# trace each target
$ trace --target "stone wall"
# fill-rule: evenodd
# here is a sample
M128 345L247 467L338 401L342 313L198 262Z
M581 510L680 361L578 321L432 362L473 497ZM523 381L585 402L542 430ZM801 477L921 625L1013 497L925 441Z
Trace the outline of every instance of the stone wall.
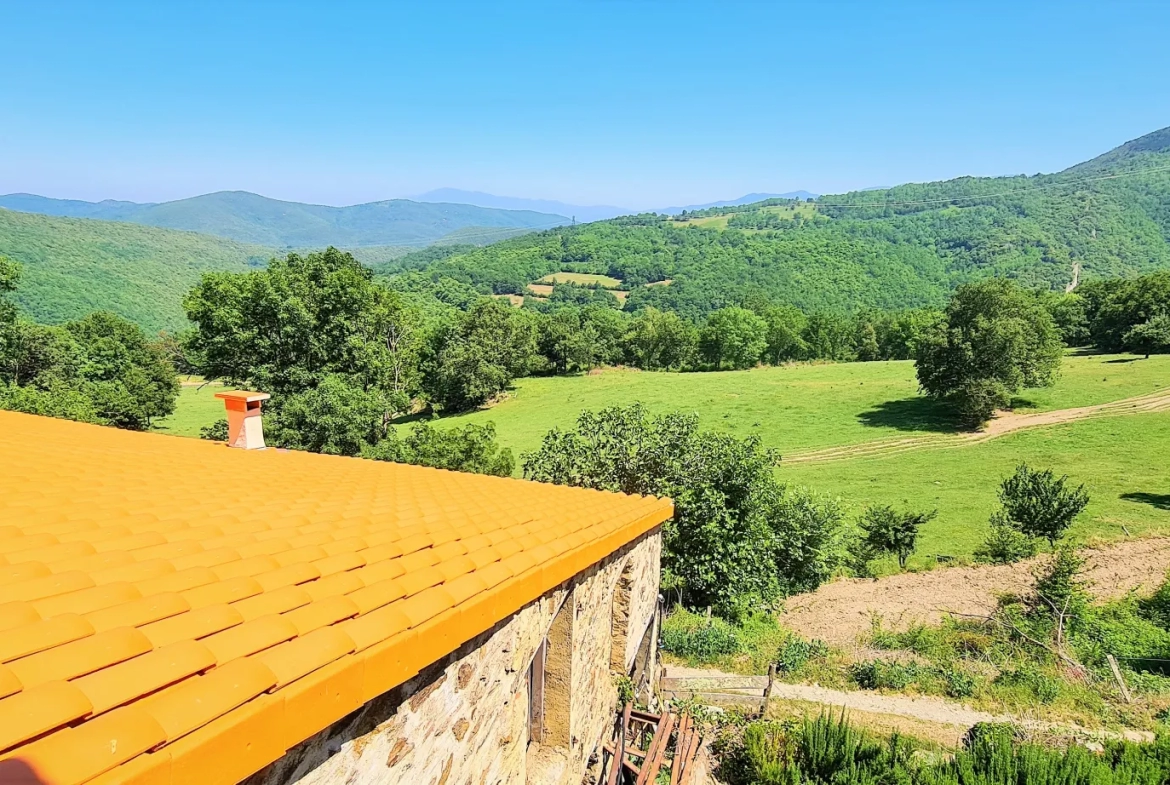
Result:
M658 528L531 603L408 682L370 702L357 711L288 752L284 757L247 780L248 785L391 785L398 782L413 785L477 785L581 783L589 761L612 726L617 697L611 666L620 660L629 673L638 654L652 628L657 605L661 538ZM550 632L545 679L545 743L529 739L528 671L536 652Z

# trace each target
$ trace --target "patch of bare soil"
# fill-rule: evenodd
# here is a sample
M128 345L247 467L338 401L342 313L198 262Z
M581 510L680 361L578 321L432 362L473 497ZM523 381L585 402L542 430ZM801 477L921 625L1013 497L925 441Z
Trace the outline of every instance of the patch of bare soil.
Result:
M837 646L854 646L871 629L871 616L880 615L884 627L901 630L914 623L939 623L948 613L989 614L994 608L999 594L1027 592L1033 581L1032 572L1043 557L1013 565L951 567L920 573L901 574L877 579L842 579L823 586L814 592L789 598L780 619L783 624L808 639L820 639ZM1087 549L1087 579L1099 600L1118 598L1130 591L1152 592L1161 582L1170 564L1170 538L1147 538Z
M818 463L867 457L882 457L903 452L931 448L953 448L979 443L1024 429L1062 424L1090 418L1170 410L1170 388L1148 394L1097 405L1034 413L1000 412L981 430L969 433L951 434L937 434L909 437L898 437L851 445L787 454L783 457L784 463Z

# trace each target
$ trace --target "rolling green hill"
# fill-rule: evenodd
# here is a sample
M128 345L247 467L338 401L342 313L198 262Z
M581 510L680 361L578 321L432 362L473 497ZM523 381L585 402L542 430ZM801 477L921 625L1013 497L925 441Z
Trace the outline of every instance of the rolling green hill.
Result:
M547 228L569 222L567 217L530 211L508 210L444 203L424 203L398 199L341 207L334 207L282 201L240 191L213 193L175 201L153 204L112 201L90 202L51 199L29 194L0 195L0 208L63 217L80 217L125 222L204 233L243 242L278 248L388 246L422 246L470 228L490 241L515 232Z
M813 311L939 306L958 283L993 276L1016 278L1026 285L1063 291L1079 269L1079 280L1132 275L1170 266L1170 128L1127 143L1095 159L1056 174L994 178L966 178L824 197L814 203L780 200L697 211L675 217L640 215L535 233L437 260L422 268L433 277L447 275L473 284L486 293L521 293L525 284L557 271L597 273L619 278L632 292L625 306L629 311L647 305L676 310L696 318L713 309L762 295ZM647 288L643 284L670 278L673 285ZM414 269L408 256L398 269Z
M15 299L31 318L46 323L57 323L81 317L95 310L109 310L138 323L149 332L180 329L187 324L180 300L205 270L243 270L266 264L273 250L200 234L115 222L43 216L0 209L0 254L23 263L23 277Z

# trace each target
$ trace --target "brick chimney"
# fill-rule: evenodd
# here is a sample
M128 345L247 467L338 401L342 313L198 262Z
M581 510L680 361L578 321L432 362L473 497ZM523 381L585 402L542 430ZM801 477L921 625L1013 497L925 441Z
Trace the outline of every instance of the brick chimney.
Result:
M216 393L215 397L224 400L228 422L228 446L250 450L265 449L262 426L261 411L262 402L269 399L270 395L266 393L247 391L227 391Z

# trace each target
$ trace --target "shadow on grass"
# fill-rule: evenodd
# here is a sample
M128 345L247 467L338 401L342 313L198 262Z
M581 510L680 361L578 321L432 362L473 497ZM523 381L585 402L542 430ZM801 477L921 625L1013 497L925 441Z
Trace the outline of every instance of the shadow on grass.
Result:
M1131 363L1139 360L1143 358L1137 357L1128 357L1126 358L1119 358L1105 361L1104 364L1116 364Z
M1143 492L1122 493L1119 498L1129 501L1147 504L1162 510L1170 510L1170 494L1158 494Z
M956 433L964 430L959 420L946 404L924 397L913 397L883 402L872 409L858 415L859 421L865 426L892 428L903 431L949 433Z

